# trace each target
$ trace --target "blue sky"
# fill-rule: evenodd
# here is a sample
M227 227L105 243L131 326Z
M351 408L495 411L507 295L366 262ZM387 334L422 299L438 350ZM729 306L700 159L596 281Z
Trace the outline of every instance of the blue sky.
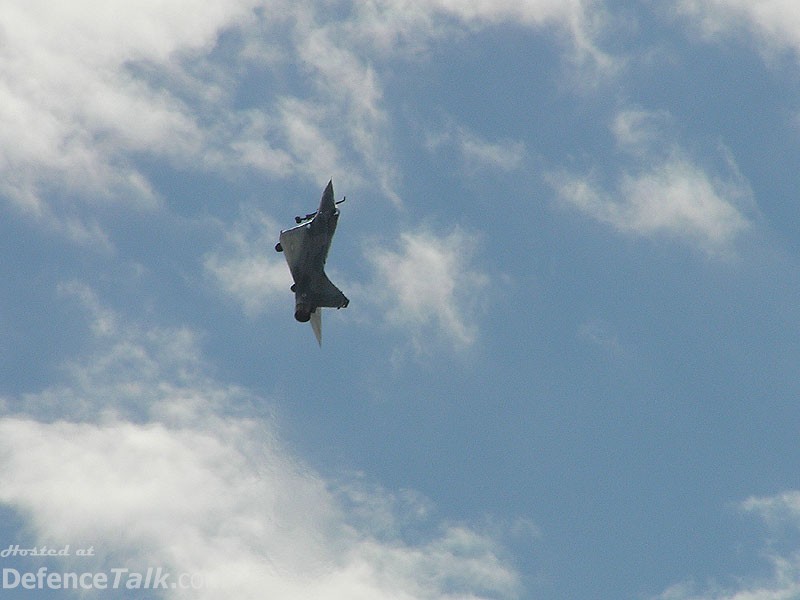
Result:
M0 549L71 546L69 558L4 556L5 572L144 572L151 567L208 581L204 589L92 590L89 597L244 598L774 600L800 598L800 461L797 363L800 357L798 160L800 156L800 7L777 0L677 0L627 3L601 0L293 2L246 0L51 3L0 1L0 277ZM322 349L308 327L294 322L289 270L273 248L280 230L316 207L330 177L338 197L347 195L327 273L352 301L346 310L325 312ZM79 597L81 592L16 586L2 597Z

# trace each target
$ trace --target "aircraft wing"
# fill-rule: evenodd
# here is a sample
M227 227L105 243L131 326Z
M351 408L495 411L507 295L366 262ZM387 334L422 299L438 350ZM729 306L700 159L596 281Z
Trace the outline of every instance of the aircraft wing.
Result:
M328 278L323 271L316 280L312 288L317 306L323 307L340 308L346 307L350 302L346 297Z
M307 234L307 223L281 232L279 239L287 263L294 279L298 279L299 266L303 242Z
M320 347L322 343L322 307L337 308L341 308L345 307L350 303L347 298L327 277L323 271L316 280L312 289L317 307L315 311L311 313L310 322L314 333Z

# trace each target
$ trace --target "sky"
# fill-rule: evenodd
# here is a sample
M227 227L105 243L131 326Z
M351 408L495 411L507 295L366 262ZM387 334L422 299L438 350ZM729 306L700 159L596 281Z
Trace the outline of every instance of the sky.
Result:
M0 566L4 598L286 599L787 600L800 598L800 306L800 4L779 0L330 0L0 1L0 501ZM351 300L346 310L325 310L321 348L308 325L295 322L289 269L274 248L280 230L315 208L328 180L344 203L325 271ZM88 575L69 586L66 574Z

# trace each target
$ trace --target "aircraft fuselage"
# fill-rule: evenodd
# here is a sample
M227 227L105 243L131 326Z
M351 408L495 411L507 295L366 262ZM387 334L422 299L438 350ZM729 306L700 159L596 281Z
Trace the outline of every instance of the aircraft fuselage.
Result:
M292 289L295 294L295 318L301 322L309 321L319 307L343 308L347 306L349 301L336 286L332 284L325 274L324 269L331 243L338 223L339 213L334 197L332 182L329 182L323 193L318 211L303 218L296 218L301 222L297 226L281 232L278 248L284 251L294 282Z

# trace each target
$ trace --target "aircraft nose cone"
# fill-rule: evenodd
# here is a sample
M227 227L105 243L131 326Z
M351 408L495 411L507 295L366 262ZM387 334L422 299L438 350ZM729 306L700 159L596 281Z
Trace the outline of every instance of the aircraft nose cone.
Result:
M332 183L332 179L327 185L323 193L321 201L320 206L319 212L326 212L330 213L334 212L335 208L334 193Z

